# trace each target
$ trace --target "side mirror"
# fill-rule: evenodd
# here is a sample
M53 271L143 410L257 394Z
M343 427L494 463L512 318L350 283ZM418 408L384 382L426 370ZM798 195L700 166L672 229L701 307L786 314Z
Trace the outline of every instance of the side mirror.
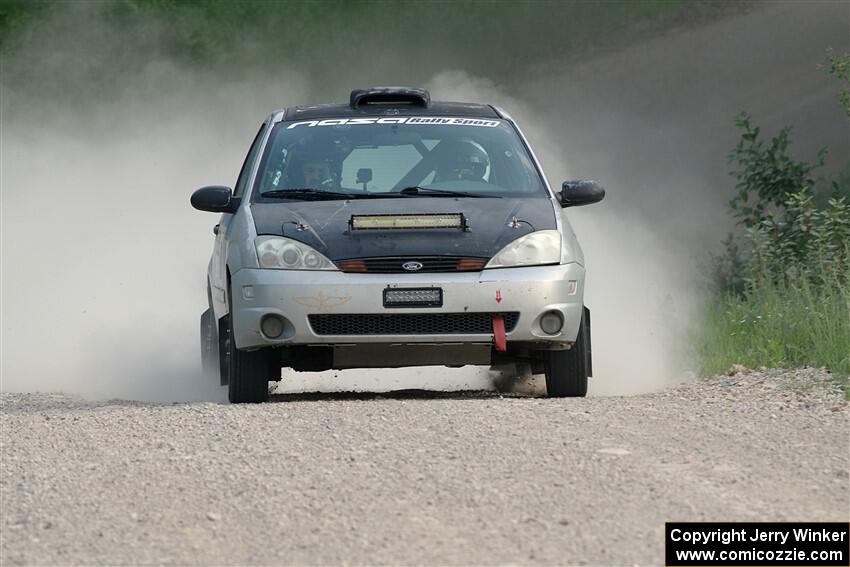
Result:
M591 204L601 201L605 195L605 189L594 180L572 180L563 182L562 189L559 195L561 206L565 208L575 206L579 206Z
M202 211L226 213L235 213L239 206L240 199L232 197L232 191L229 187L219 186L209 186L198 189L191 195L191 203L194 208Z

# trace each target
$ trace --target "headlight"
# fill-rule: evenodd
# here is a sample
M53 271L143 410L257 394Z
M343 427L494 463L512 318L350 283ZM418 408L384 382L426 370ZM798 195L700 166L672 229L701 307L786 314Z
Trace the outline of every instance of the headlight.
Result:
M542 230L528 234L513 241L497 253L487 264L485 268L492 268L539 265L544 264L556 264L560 262L561 250L561 234L556 230Z
M273 236L258 236L255 242L260 268L296 270L337 270L336 266L326 257L311 247L300 242L288 238Z

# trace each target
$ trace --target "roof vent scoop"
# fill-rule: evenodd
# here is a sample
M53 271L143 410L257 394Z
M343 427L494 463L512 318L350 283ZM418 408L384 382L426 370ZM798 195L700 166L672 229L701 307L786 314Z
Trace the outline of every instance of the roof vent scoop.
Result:
M373 104L388 105L416 105L428 108L430 101L430 95L428 91L421 88L399 87L368 87L370 88L352 90L350 96L350 106L355 109L361 106Z

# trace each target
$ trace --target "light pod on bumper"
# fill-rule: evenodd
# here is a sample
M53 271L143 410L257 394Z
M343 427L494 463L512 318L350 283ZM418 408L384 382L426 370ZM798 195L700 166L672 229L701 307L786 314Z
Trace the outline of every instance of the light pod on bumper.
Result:
M384 290L383 297L384 307L440 307L443 303L442 289L438 288L388 288Z

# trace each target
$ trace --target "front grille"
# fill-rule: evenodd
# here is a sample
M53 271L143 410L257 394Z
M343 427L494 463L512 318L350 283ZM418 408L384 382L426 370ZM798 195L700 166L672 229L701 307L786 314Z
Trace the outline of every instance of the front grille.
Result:
M342 260L337 262L340 269L345 272L392 273L429 273L471 271L479 271L487 264L488 258L449 256L411 256L409 257L376 257ZM412 262L418 263L423 266L418 270L406 270L401 266Z
M313 314L308 316L309 322L316 335L403 335L492 334L492 313L413 313L411 314ZM517 312L502 313L504 318L506 332L511 332L516 326L519 316Z

